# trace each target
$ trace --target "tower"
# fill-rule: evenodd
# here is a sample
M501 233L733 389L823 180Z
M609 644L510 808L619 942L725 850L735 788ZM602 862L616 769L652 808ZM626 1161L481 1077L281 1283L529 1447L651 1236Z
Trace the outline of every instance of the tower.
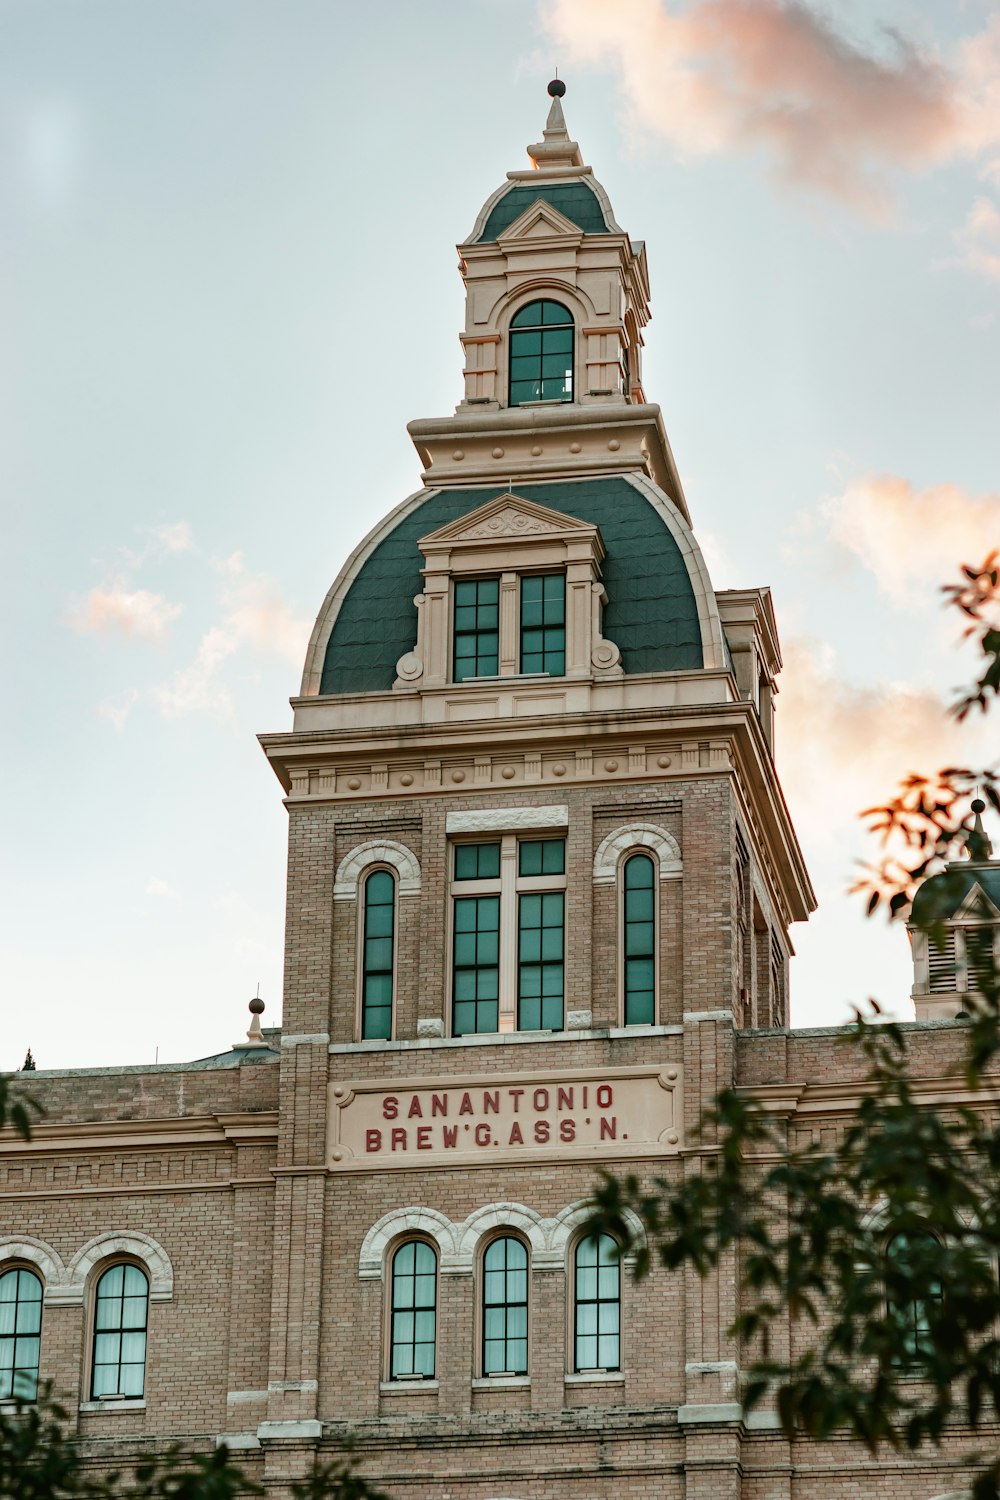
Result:
M545 1444L557 1493L589 1495L607 1443L638 1467L705 1463L706 1432L725 1446L733 1432L738 1358L725 1333L733 1313L733 1272L631 1286L608 1245L579 1238L596 1167L668 1175L700 1170L691 1130L717 1088L734 1080L740 1032L786 1025L790 926L815 904L771 758L779 646L769 590L714 591L699 548L659 407L646 400L640 360L650 301L645 248L617 225L608 197L568 135L556 82L542 141L485 203L458 254L466 292L464 393L453 415L411 422L422 486L387 514L347 561L323 603L310 642L291 732L261 738L286 795L289 818L287 945L268 1412L260 1429L272 1482L328 1442L350 1434L387 1488L421 1474L420 1494L477 1494L474 1473L504 1473L503 1495L533 1471L532 1445Z

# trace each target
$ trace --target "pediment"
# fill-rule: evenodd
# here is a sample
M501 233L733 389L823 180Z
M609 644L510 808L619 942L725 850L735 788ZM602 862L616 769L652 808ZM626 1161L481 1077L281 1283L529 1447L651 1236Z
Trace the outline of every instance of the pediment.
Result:
M509 241L548 238L554 235L572 237L577 240L583 239L583 231L574 223L562 214L543 198L538 198L498 236L498 243L502 245Z
M964 921L980 921L993 922L1000 919L1000 911L980 884L976 882L969 890L955 914L955 918Z
M553 510L513 493L505 493L421 539L417 545L425 552L459 544L492 541L515 541L522 538L545 539L593 539L599 537L598 528L592 524Z

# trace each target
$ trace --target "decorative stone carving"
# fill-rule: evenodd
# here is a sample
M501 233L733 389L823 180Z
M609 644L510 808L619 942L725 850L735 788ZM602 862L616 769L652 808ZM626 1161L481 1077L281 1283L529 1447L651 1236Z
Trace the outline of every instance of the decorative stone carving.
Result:
M388 865L397 872L400 897L418 895L421 887L419 862L413 852L403 844L393 840L367 840L353 849L341 862L336 875L333 894L334 900L356 900L362 873L368 867L381 864Z
M593 1024L592 1013L591 1009L569 1010L566 1017L566 1030L590 1030Z
M680 876L682 872L681 853L676 841L664 828L651 823L633 823L612 832L600 843L595 855L593 873L594 883L616 883L622 857L628 850L645 849L654 855L658 862L660 879Z
M64 1303L83 1303L91 1271L103 1261L116 1257L132 1257L144 1266L149 1276L151 1301L171 1300L173 1292L173 1269L168 1255L161 1245L149 1235L135 1231L121 1233L111 1232L100 1235L87 1242L74 1256L67 1269L65 1285L59 1300Z
M409 686L417 682L423 675L423 661L413 652L406 652L396 663L397 682Z
M418 1018L417 1025L417 1038L422 1039L436 1039L444 1037L444 1021L439 1017L430 1017L428 1018Z
M558 527L512 506L508 506L454 537L455 542L491 538L516 537L524 535L551 535L560 533L565 530L565 525Z

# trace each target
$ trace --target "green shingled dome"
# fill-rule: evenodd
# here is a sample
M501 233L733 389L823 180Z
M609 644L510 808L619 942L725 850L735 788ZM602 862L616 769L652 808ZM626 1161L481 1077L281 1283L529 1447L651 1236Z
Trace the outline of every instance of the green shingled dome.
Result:
M587 234L605 234L610 232L601 204L594 190L584 182L551 185L514 186L495 204L478 239L479 243L493 241L521 216L530 205L540 197Z
M623 667L628 674L702 668L703 654L695 597L684 560L667 526L644 495L622 477L517 487L518 494L567 515L599 526L607 551L602 574L609 598L604 617L604 633L621 648ZM445 491L432 495L396 525L367 559L343 601L327 649L320 688L321 693L360 693L391 690L397 661L416 641L416 610L412 600L422 587L419 539L504 493L504 487Z
M954 915L966 899L974 886L980 886L993 905L1000 909L1000 862L992 861L988 864L951 864L946 871L925 881L916 892L911 909L910 920L918 925L947 919Z

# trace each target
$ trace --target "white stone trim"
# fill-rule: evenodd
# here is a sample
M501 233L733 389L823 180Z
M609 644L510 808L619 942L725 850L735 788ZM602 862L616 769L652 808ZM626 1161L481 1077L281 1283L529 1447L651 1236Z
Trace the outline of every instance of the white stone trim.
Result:
M593 1205L587 1200L581 1200L562 1209L548 1224L548 1244L551 1251L559 1255L564 1264L568 1261L569 1250L578 1230L593 1215ZM647 1245L646 1233L641 1219L628 1207L621 1209L621 1216L627 1226L633 1242L633 1248L624 1255L622 1261L624 1265L634 1264L636 1249L645 1249Z
M58 1304L66 1279L66 1267L58 1253L43 1241L29 1236L0 1238L0 1274L11 1268L7 1263L14 1261L26 1263L36 1268L41 1274L43 1286L43 1305Z
M495 808L449 811L446 816L446 835L496 831L513 831L568 827L568 805L557 805L544 807Z
M173 1293L173 1269L167 1253L159 1243L147 1234L132 1231L104 1233L90 1240L75 1254L67 1269L66 1294L61 1300L65 1302L83 1303L88 1281L94 1268L103 1261L118 1257L131 1257L143 1264L149 1275L151 1301L171 1300Z
M485 1235L508 1230L521 1233L530 1244L532 1269L566 1271L569 1247L576 1232L593 1211L586 1199L564 1207L554 1218L545 1219L527 1205L511 1202L497 1202L477 1208L458 1224L439 1212L425 1207L410 1207L389 1212L368 1230L360 1250L359 1279L383 1279L387 1273L387 1249L391 1242L408 1235L424 1235L439 1247L441 1274L473 1274L480 1243ZM628 1209L622 1211L636 1246L646 1247L645 1231L639 1217ZM624 1257L624 1264L630 1265L635 1257L630 1253Z
M681 876L683 867L679 846L674 838L662 827L654 823L636 822L615 830L604 838L594 855L593 879L596 884L616 884L623 857L632 850L645 850L654 854L657 858L660 880Z
M463 1268L471 1272L480 1241L495 1230L518 1230L530 1243L532 1269L544 1264L550 1259L544 1221L536 1211L524 1205L511 1202L497 1202L473 1211L457 1229L456 1235L458 1259Z
M415 854L405 845L390 839L372 839L355 846L341 861L336 874L333 895L334 900L357 900L362 873L371 865L389 865L397 874L398 893L401 897L419 895L421 887L420 868Z
M422 1235L433 1241L438 1247L441 1270L445 1269L445 1260L453 1260L455 1253L454 1224L445 1216L434 1209L413 1206L388 1212L370 1228L363 1241L359 1258L359 1279L382 1279L386 1269L386 1250L391 1242L405 1235Z

